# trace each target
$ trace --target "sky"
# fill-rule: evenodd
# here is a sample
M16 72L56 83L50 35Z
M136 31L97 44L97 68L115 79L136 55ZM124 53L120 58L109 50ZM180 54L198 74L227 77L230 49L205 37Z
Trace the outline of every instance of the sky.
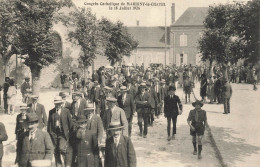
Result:
M171 25L171 9L172 3L175 3L175 20L177 20L188 7L208 7L209 5L220 4L232 3L232 0L72 0L77 7L91 8L92 12L96 14L97 18L105 17L114 22L119 20L125 24L123 25L130 26L136 26L139 20L139 26L164 26L166 21L167 26ZM144 2L148 3L154 6L138 6L141 8L138 10L133 10L133 6L127 6L126 4L133 2ZM102 5L107 2L108 3L120 4L115 6L119 8L116 10L112 10L108 9L114 5ZM122 7L131 7L131 10L127 9L123 10L119 10L120 5ZM238 1L246 2L249 0L235 0ZM162 4L164 2L165 6L157 6ZM122 1L126 5L121 5ZM166 10L166 14L165 13ZM166 15L166 19L165 18Z

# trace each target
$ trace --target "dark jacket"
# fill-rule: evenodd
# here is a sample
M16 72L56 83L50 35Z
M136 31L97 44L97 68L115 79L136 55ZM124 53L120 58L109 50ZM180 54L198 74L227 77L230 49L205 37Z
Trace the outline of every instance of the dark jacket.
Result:
M53 109L49 111L48 124L47 130L49 133L52 139L54 139L56 136L56 121L59 119L60 124L62 125L62 129L67 141L69 138L69 132L73 125L72 119L70 113L70 111L66 108L62 108L61 111L60 115L58 117L58 113L56 113L56 108L53 108Z
M7 140L8 138L5 128L4 124L0 122L0 157L4 156L3 155L3 146L2 142Z
M31 143L30 144L29 136L29 132L26 132L23 134L24 136L22 140L22 146L18 162L20 166L27 166L28 162L28 161L37 160L51 160L53 155L53 145L50 137L48 133L43 131L39 129L37 129L36 133L35 131L35 136Z
M80 101L79 107L77 112L76 109L76 103L74 100L71 104L71 111L72 119L75 120L76 120L78 116L83 115L84 115L84 110L86 107L87 102L86 101L85 99L81 98Z
M27 93L26 89L30 89L31 87L29 83L28 82L24 82L21 86L21 92L23 96L26 92Z
M149 94L145 92L143 96L142 97L141 93L137 95L135 99L136 101L136 112L139 113L147 113L149 112L150 102L150 96ZM142 103L142 101L146 101L146 103Z
M17 137L18 140L20 134L21 134L27 130L28 130L28 121L27 123L28 119L28 115L26 113L26 119L23 119L22 117L22 113L21 113L17 115L16 122L15 133Z
M103 132L104 130L102 121L100 117L96 115L93 115L91 119L89 120L88 121L88 127L87 127L98 139L99 142L100 140L100 143L103 137Z
M222 97L228 99L232 96L232 89L231 85L227 82L223 85L222 90Z
M166 117L178 116L179 114L179 107L180 109L181 111L182 109L182 105L180 100L178 96L174 95L173 96L171 99L170 95L169 95L165 97L164 102L164 112Z
M128 119L133 116L135 108L134 100L133 99L132 95L128 94L126 94L126 98L124 104L123 101L122 96L121 94L118 98L118 101L117 101L120 108L122 108L125 112L126 118Z
M121 134L119 142L117 147L115 146L113 137L111 137L106 140L105 157L105 167L136 167L136 154L132 143L130 138L122 135Z
M36 107L36 111L35 112L38 118L39 124L38 128L41 129L43 129L43 127L47 126L47 116L45 111L45 107L41 104L37 103ZM29 113L33 113L34 111L32 108L32 104L29 105L30 107L28 110Z

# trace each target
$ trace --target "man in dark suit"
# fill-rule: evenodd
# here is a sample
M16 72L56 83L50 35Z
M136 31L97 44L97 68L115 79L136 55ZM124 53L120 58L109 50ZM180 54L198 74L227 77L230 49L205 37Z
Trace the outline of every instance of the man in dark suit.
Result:
M89 102L84 110L88 120L87 121L87 125L86 129L87 129L95 136L95 140L96 140L98 145L100 145L102 141L104 129L103 128L103 124L101 119L98 115L94 114L94 109L95 111L94 104ZM94 161L95 165L93 165L98 167L100 163L99 151L97 150L98 151L94 152Z
M63 103L63 101L61 97L57 95L54 99L55 108L49 111L48 124L47 130L49 133L51 137L54 147L54 154L56 165L58 167L58 166L62 166L61 156L61 154L64 160L65 166L71 166L72 157L70 157L72 150L71 146L69 144L69 136L73 123L71 118L70 111L66 108L62 107Z
M126 87L127 87L128 94L129 94L134 98L135 98L137 91L136 93L136 88L133 84L132 86L132 82L130 78L128 78L126 82L127 83Z
M63 103L62 107L66 108L70 110L71 110L71 103L66 100L67 95L63 92L59 92L59 96L61 96L63 101Z
M65 81L67 77L62 70L60 77L61 85L62 85L62 89L66 88L64 87Z
M3 151L3 146L2 142L7 140L8 138L8 136L7 136L4 124L1 122L0 123L0 167L2 167L2 163Z
M86 101L83 97L82 99L82 93L78 91L74 92L73 93L73 101L71 105L71 113L73 121L76 121L78 116L80 115L84 115L84 110L86 107L87 102Z
M154 91L157 98L157 104L155 110L155 116L158 116L160 113L163 101L162 98L162 89L160 84L159 83L159 79L157 78L155 78L154 83L155 83L153 87L152 88L153 92Z
M226 114L230 113L230 99L232 95L232 88L227 78L224 78L223 80L222 95L224 106L224 113L222 114Z
M158 98L156 93L155 90L154 90L152 85L151 82L147 82L147 89L146 91L149 96L150 100L149 115L148 119L148 123L150 126L154 126L153 125L155 110L157 108L158 102Z
M99 83L98 85L98 81L94 81L94 85L91 89L91 91L90 100L95 103L96 111L95 110L96 114L100 114L101 103L100 101L101 89Z
M36 113L37 117L38 115L38 120L39 122L38 121L39 127L37 128L41 129L46 128L47 124L47 116L45 111L45 107L42 104L38 103L38 97L40 96L35 95L31 95L30 97L32 101L32 102L29 106L31 107L28 109L28 113Z
M3 94L4 106L5 112L7 115L8 112L8 108L7 99L7 97L8 99L7 94L10 84L9 85L10 78L9 77L5 77L5 83L3 85Z
M25 77L25 81L21 86L21 91L23 99L22 99L25 104L26 102L26 98L29 98L27 97L28 95L28 90L32 89L31 88L30 84L29 81L30 83L30 78L29 77Z
M121 95L119 96L117 100L118 106L124 110L128 123L128 136L131 137L132 125L132 121L135 110L135 106L133 98L131 94L127 93L127 88L124 86L123 85L120 89L121 91Z
M143 136L145 138L147 137L148 129L148 120L150 113L149 114L150 103L150 99L149 94L145 92L146 86L146 84L144 83L142 83L139 88L140 90L139 95L138 93L135 99L136 99L136 109L138 121L139 128L140 132L140 136ZM142 122L144 122L144 129L142 123Z
M23 133L22 145L21 150L19 157L20 157L19 162L18 160L19 167L31 167L31 162L34 160L47 160L51 161L53 153L53 145L50 137L48 133L41 130L42 129L36 128L39 126L38 121L38 116L34 113L29 113L28 116L29 131Z
M132 143L130 138L126 136L122 135L122 130L123 126L121 126L120 122L111 122L111 123L108 130L111 131L112 136L106 140L105 157L105 167L120 167L118 166L125 167L136 167L136 154Z
M176 130L177 116L180 114L182 114L182 105L178 96L176 95L175 94L175 90L176 90L174 86L170 86L169 89L169 94L165 97L164 102L165 102L164 107L164 114L167 119L167 127L168 139L166 140L170 141L171 139L175 139ZM172 134L172 137L170 137L171 125L171 120L173 124Z

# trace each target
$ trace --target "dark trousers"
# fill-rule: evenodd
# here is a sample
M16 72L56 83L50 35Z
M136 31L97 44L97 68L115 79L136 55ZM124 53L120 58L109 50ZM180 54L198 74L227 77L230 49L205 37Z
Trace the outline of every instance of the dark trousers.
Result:
M128 123L128 136L130 137L131 136L132 128L132 121L133 117L131 116L127 119Z
M7 100L7 96L4 96L3 101L4 99L4 105L5 113L9 112L8 111L8 105Z
M224 113L230 113L230 98L224 98Z
M65 89L64 83L61 83L62 87L62 89Z
M177 119L177 115L173 115L175 116L167 117L167 130L168 136L170 136L171 126L171 120L173 125L172 131L172 135L176 134L176 127Z
M97 167L99 166L95 166L94 160L94 156L93 154L89 154L87 155L83 155L85 156L79 155L78 158L77 167Z
M151 108L150 111L150 113L148 119L148 124L153 124L154 119L154 115L155 111L154 113L155 109Z
M70 157L72 149L68 142L66 141L65 137L61 136L57 136L59 137L55 137L54 146L54 154L56 166L58 167L62 166L61 156L63 157L65 165L63 166L67 165L65 166L71 166L71 164L72 158Z
M148 118L150 114L151 113L138 113L137 118L138 116L138 122L140 133L144 133L142 134L147 135L148 131ZM142 122L144 122L144 127L143 129Z

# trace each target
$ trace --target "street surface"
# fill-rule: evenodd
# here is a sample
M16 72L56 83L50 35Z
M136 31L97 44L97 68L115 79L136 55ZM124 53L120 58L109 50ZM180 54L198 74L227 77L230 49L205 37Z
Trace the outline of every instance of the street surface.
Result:
M231 99L231 114L227 115L223 114L223 105L213 104L204 104L203 109L207 111L208 123L211 129L211 132L215 140L224 162L227 166L242 167L246 166L249 167L259 166L260 162L260 133L259 129L260 125L260 102L259 104L260 95L259 91L252 91L252 85L242 84L232 84L233 91L233 95ZM189 134L189 127L186 121L190 110L193 109L192 104L184 104L184 95L181 87L175 92L182 100L184 110L183 114L178 117L176 139L169 142L167 140L167 131L166 133L167 120L161 115L160 119L155 119L154 127L149 127L147 139L139 136L136 113L133 122L132 141L134 145L137 156L137 167L155 167L159 166L168 167L176 166L181 167L192 167L196 166L201 167L221 166L218 159L216 157L214 146L210 141L208 131L205 132L203 144L202 159L198 161L197 156L192 155L193 149L191 138ZM8 167L14 164L15 156L15 147L16 143L14 134L15 122L17 113L14 115L4 115L2 110L0 117L2 122L5 124L9 140L4 142L5 148L5 154L3 158L3 166ZM45 107L47 115L49 110L53 108L53 99L55 95L58 95L58 90L46 89L48 90L42 90L39 100ZM197 83L194 90L196 97L200 99L199 94L199 86ZM19 94L18 102L21 98ZM193 97L190 101L194 101Z

